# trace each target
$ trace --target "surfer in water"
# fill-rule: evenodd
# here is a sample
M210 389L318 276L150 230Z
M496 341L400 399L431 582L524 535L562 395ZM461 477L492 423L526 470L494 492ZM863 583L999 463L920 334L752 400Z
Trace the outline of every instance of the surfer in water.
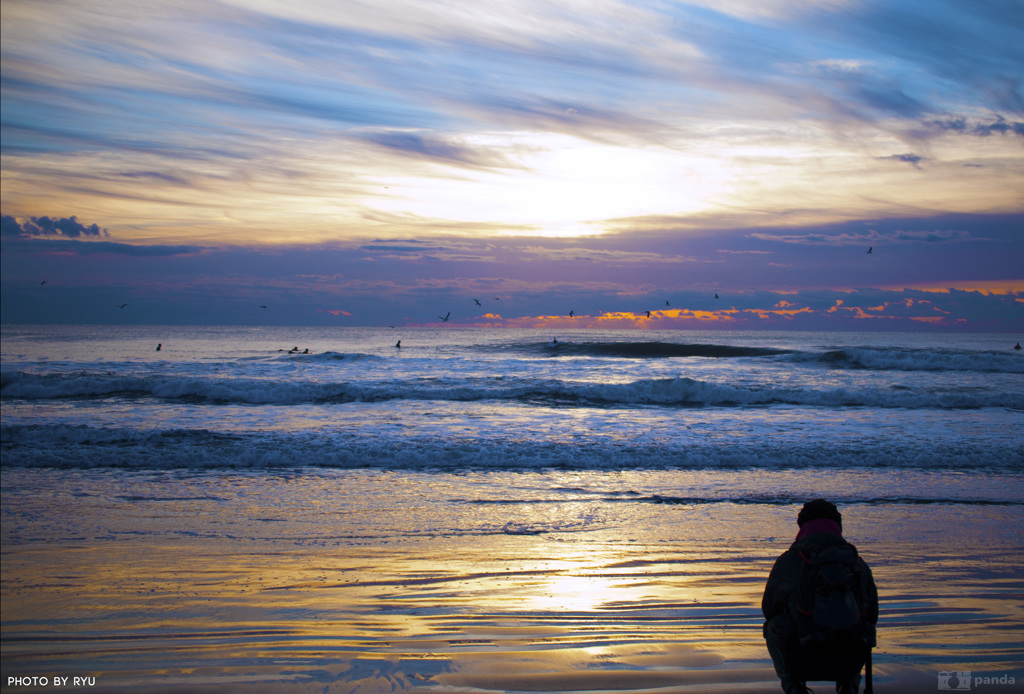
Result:
M401 349L401 340L398 340L396 343L395 348L397 349Z
M1014 348L1015 351L1021 351L1022 349L1021 343L1017 342Z

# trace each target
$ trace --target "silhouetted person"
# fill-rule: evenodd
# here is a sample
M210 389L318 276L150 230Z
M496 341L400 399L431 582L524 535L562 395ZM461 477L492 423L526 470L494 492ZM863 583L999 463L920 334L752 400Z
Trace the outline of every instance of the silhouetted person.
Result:
M870 648L875 645L875 627L878 617L877 590L870 570L853 546L842 537L842 517L835 504L819 499L805 503L797 518L799 532L790 548L776 560L766 585L762 602L762 611L766 620L763 631L767 646L783 690L788 694L804 694L807 680L835 680L838 694L856 694L860 684L862 667L870 664ZM866 693L872 690L869 668Z
M1017 342L1014 348L1015 351L1021 351L1022 349L1021 343Z
M162 347L162 343L160 343L156 346L155 351L161 351Z
M401 349L401 340L398 340L395 346L397 349Z

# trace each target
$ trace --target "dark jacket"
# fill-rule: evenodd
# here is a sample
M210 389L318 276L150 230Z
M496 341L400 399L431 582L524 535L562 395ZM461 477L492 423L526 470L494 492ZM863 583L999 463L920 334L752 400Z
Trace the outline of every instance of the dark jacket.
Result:
M790 611L790 605L795 601L800 577L803 567L803 561L800 557L801 550L807 553L810 548L832 544L848 544L842 537L840 527L836 522L828 519L815 519L804 524L791 547L776 560L767 582L762 601L762 611L766 620ZM859 556L858 561L862 563L864 574L867 578L867 591L868 595L867 620L876 625L878 617L878 602L877 589L870 570Z

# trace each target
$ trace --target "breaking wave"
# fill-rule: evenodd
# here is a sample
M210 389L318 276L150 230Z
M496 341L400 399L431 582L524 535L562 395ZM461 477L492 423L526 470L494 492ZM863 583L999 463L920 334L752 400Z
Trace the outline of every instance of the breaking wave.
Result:
M818 363L837 368L907 371L948 371L1002 373L1024 373L1024 358L1019 354L989 351L969 352L956 351L859 348L847 348L827 352L814 358Z
M964 351L960 350L852 347L821 352L809 352L769 347L710 344L683 344L667 342L551 342L505 345L480 348L492 351L515 351L541 357L585 357L625 359L706 358L719 359L742 358L781 358L793 363L852 369L911 371L950 371L996 373L1024 373L1024 355L1008 351Z
M521 347L523 351L550 357L574 356L640 359L699 357L708 358L725 358L760 357L787 354L790 350L770 348L708 344L683 344L657 341L649 342L553 342L533 343Z
M372 383L322 382L204 376L145 375L141 376L93 373L37 375L5 370L0 378L0 395L5 399L37 400L107 398L176 400L204 404L300 405L398 400L471 401L514 401L563 406L592 406L613 407L654 406L671 407L797 405L805 406L946 409L991 407L1024 409L1024 392L945 388L924 389L899 386L856 388L793 387L719 384L688 378L642 379L627 383L592 383L552 379L538 380L493 377L404 380Z

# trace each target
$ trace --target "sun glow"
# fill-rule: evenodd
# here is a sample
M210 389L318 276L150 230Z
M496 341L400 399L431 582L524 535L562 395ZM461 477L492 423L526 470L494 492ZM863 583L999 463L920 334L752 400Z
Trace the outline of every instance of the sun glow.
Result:
M533 601L538 609L545 611L591 611L597 609L613 591L607 579L597 576L561 575L551 577Z
M599 144L561 135L519 135L498 145L504 151L513 152L517 167L468 171L464 168L456 172L440 166L429 175L384 179L383 184L393 193L389 198L373 200L373 206L389 213L494 225L499 233L567 237L602 234L604 220L639 216L693 214L709 209L712 199L728 189L729 173L719 160L652 147L644 148Z

